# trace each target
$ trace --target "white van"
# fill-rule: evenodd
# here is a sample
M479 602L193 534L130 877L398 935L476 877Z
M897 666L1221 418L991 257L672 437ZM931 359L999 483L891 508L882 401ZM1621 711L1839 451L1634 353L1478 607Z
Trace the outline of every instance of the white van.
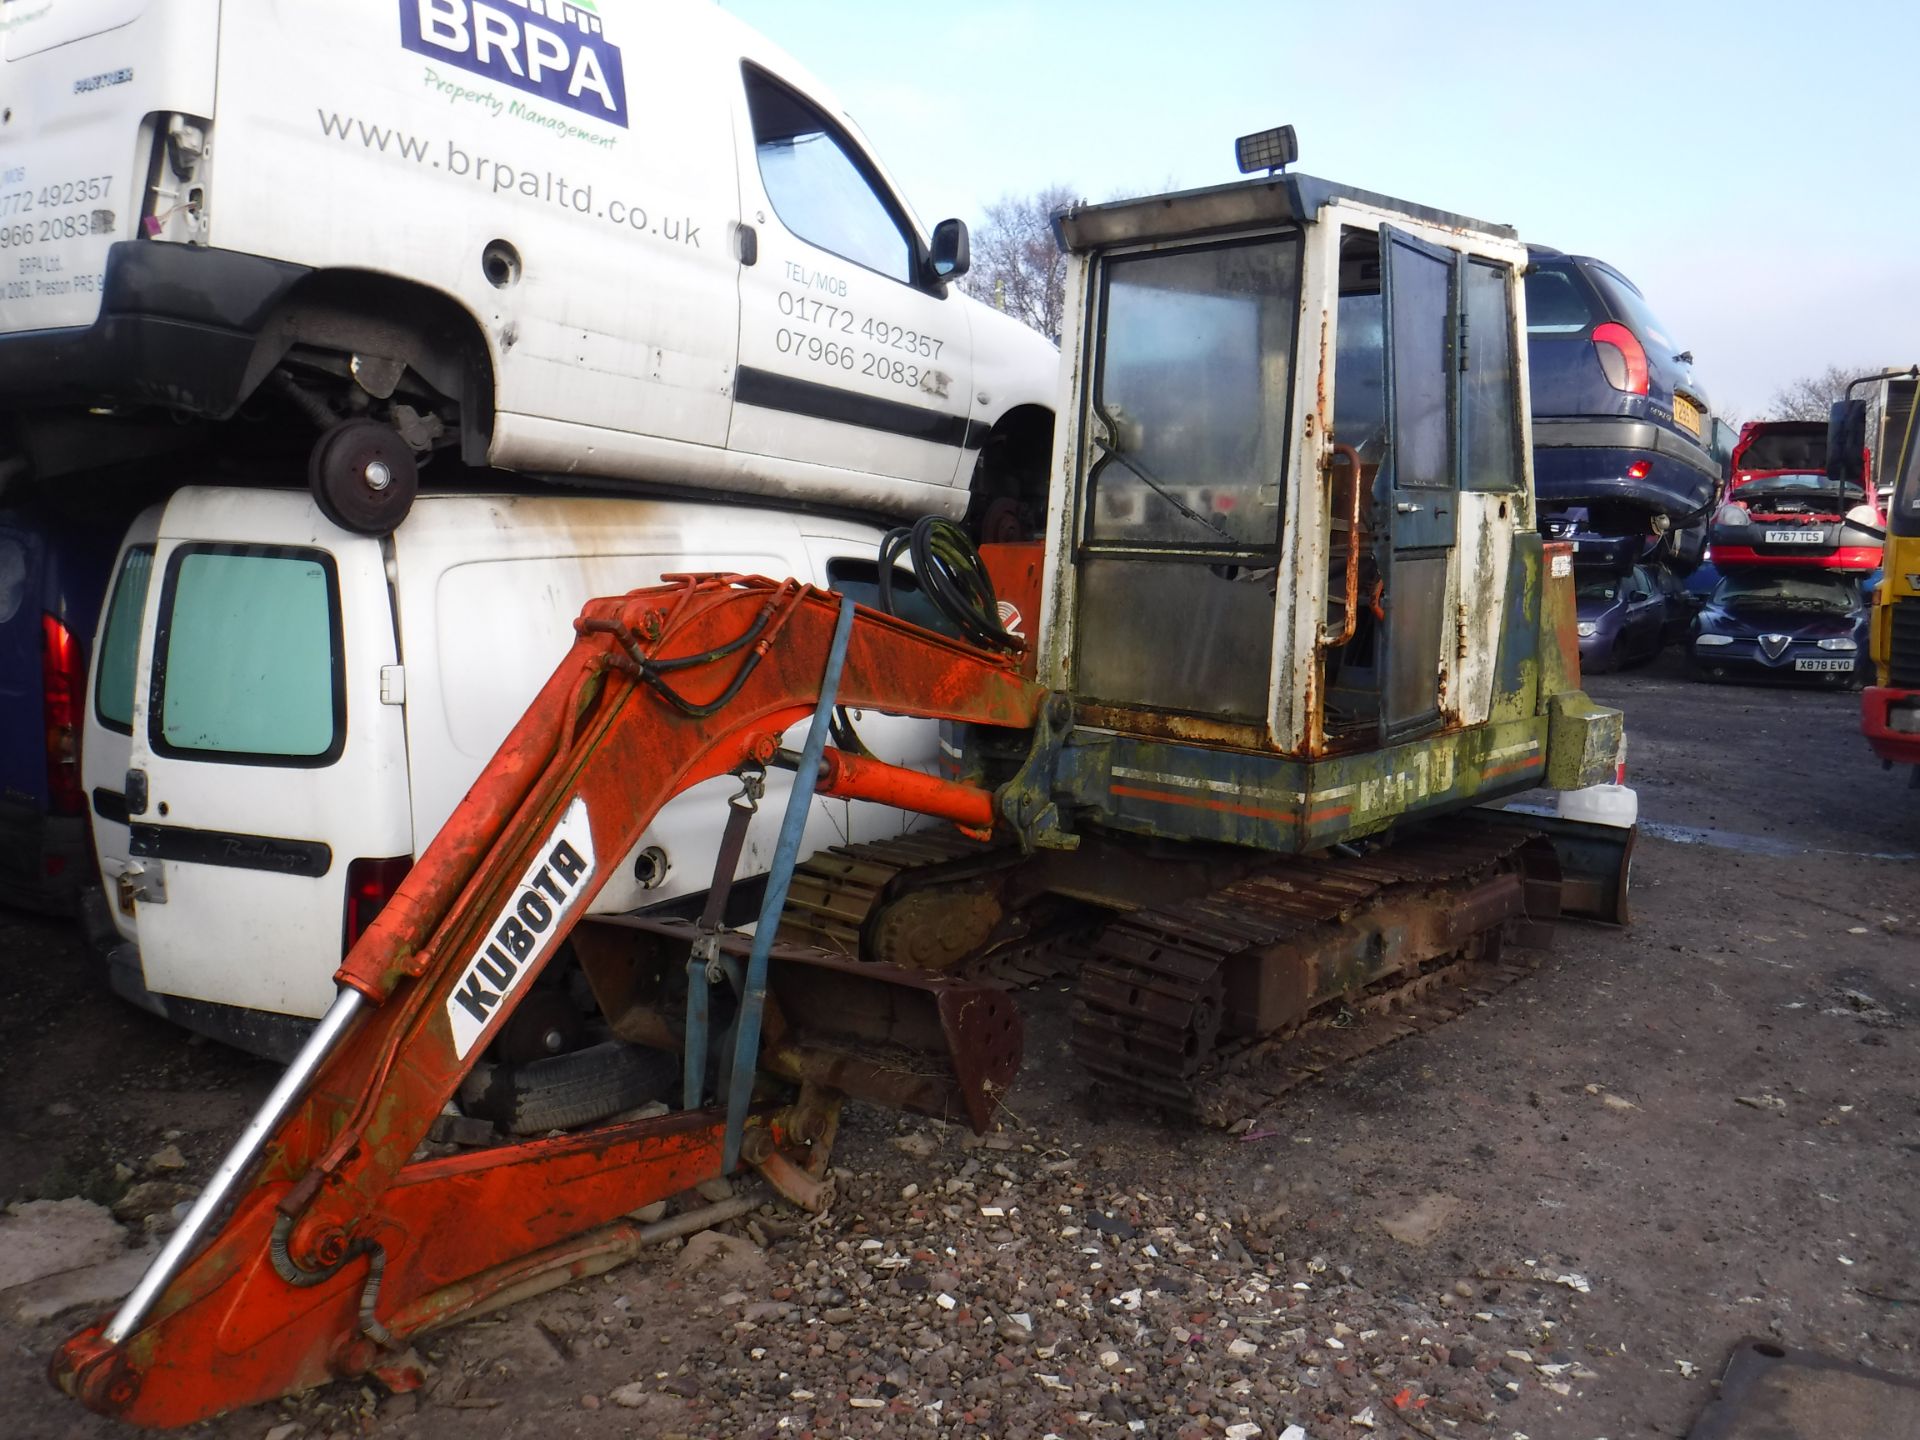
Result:
M304 491L189 487L140 516L123 546L97 637L82 763L103 887L93 919L117 991L181 1023L244 1048L284 1056L332 1000L338 960L440 827L570 646L573 620L587 599L655 584L665 572L715 571L801 577L861 597L874 593L880 530L858 523L728 505L575 496L424 493L392 536L378 540L333 526ZM672 801L597 899L597 912L621 912L705 891L735 779L721 776ZM816 799L806 848L898 835L918 818L868 803ZM859 738L882 758L932 771L938 735L932 723L868 714L857 716ZM741 874L765 872L791 777L774 770L748 839Z
M392 528L411 498L417 460L771 496L884 514L961 513L975 499L1044 497L1057 359L1048 341L949 286L967 265L966 227L955 220L924 232L844 110L788 56L705 0L75 0L0 0L0 408L14 408L11 441L0 424L0 474L26 467L43 480L168 448L202 449L208 420L259 419L243 437L292 436L332 517L373 534Z

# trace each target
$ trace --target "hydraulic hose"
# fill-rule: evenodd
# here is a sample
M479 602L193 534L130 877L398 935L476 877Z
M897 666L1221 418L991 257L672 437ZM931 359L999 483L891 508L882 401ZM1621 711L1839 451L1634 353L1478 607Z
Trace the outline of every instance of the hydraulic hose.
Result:
M940 516L924 516L913 525L888 531L879 551L879 600L882 611L897 615L892 586L892 565L903 552L907 554L924 593L968 642L982 648L1012 651L1022 648L1022 642L1007 633L1001 625L996 594L975 546L960 526Z

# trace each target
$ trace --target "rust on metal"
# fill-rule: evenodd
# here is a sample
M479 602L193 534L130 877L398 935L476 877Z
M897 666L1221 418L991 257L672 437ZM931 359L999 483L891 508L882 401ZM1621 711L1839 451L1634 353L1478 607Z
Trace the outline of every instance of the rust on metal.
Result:
M1073 1044L1081 1063L1104 1084L1145 1103L1202 1116L1226 1114L1235 1058L1268 1037L1295 1029L1332 1005L1353 1001L1379 986L1414 985L1433 967L1498 959L1503 931L1527 920L1530 835L1515 828L1454 819L1363 856L1278 860L1215 893L1117 919L1094 939L1077 995Z
M763 1070L787 1080L809 1083L874 1103L969 1125L984 1133L1019 1069L1023 1033L1016 1003L1003 989L776 941L770 952ZM603 955L588 973L617 1036L678 1050L683 1040L673 1032L679 1001L659 982L631 977L622 990L617 976L603 988L609 964ZM628 918L621 927L679 944L684 958L696 934L689 921L641 916ZM723 955L745 956L752 937L728 932L715 942ZM678 964L664 953L634 959L670 976Z
M1336 442L1330 447L1333 459L1345 460L1350 472L1349 486L1350 500L1348 515L1347 552L1343 576L1344 605L1341 627L1337 633L1327 634L1323 624L1319 643L1322 650L1337 648L1352 640L1357 626L1360 602L1360 577L1362 522L1365 491L1362 462L1358 453L1352 446Z

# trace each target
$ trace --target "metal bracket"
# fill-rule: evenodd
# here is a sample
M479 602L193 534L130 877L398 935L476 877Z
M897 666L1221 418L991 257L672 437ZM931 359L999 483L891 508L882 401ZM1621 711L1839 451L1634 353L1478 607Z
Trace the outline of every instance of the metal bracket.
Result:
M1062 763L1062 752L1073 727L1073 707L1069 696L1056 692L1040 707L1028 756L1015 775L998 790L995 803L1003 819L1011 826L1024 853L1039 848L1069 850L1078 848L1080 838L1066 829L1053 796Z
M135 902L161 906L167 903L165 864L157 860L130 862L116 878L116 897L122 914L133 915Z

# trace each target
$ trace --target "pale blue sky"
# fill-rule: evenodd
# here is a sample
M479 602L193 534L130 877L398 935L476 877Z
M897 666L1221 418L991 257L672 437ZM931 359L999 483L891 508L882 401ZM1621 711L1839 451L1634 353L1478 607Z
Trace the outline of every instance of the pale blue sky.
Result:
M1298 127L1303 171L1517 226L1523 238L1604 257L1632 277L1697 361L1696 371L1719 407L1753 419L1781 383L1832 363L1878 365L1920 360L1920 4L1704 0L1583 6L1203 0L1180 4L903 3L899 0L723 0L832 87L860 124L927 224L952 213L974 222L992 199L1060 182L1092 198L1234 180L1233 137L1283 122Z

